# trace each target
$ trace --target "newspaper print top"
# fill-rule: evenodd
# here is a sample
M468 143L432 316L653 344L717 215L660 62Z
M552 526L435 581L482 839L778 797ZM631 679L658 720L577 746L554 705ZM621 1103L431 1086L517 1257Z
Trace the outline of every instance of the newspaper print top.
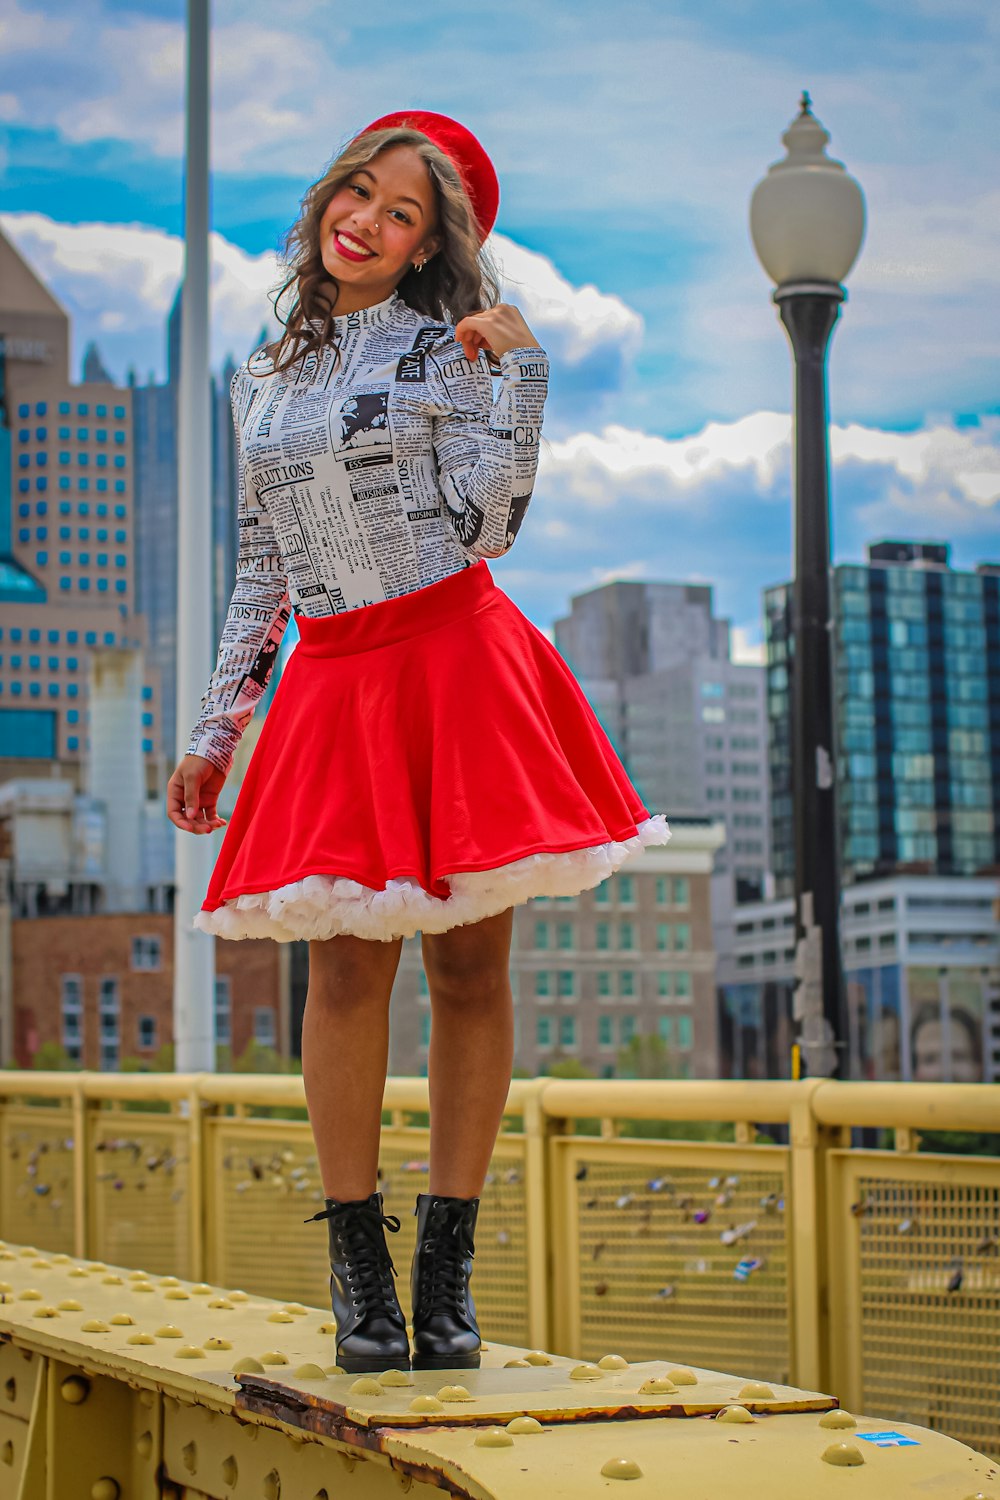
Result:
M485 355L470 363L450 326L413 310L396 291L379 304L333 318L333 336L342 351L336 370L331 345L278 373L261 347L237 371L230 386L237 445L239 543L235 584L212 675L187 747L227 775L243 733L268 683L290 615L329 616L417 590L484 559L501 556L513 545L527 510L535 479L550 364L543 349L533 344L502 354L497 395Z

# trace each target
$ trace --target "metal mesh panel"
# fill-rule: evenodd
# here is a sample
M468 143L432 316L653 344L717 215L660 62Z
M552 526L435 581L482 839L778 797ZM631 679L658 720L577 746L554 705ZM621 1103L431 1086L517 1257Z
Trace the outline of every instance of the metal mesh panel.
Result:
M788 1382L790 1369L786 1227L784 1207L785 1175L779 1160L767 1169L747 1167L720 1151L715 1169L682 1165L667 1147L650 1170L648 1151L638 1148L645 1161L629 1160L629 1142L615 1142L616 1162L588 1159L583 1151L572 1158L579 1227L580 1355L589 1359L614 1351L630 1359L667 1359Z
M883 1176L860 1176L854 1212L859 1222L860 1296L860 1333L864 1408L867 1413L916 1423L944 1432L985 1452L1000 1457L996 1415L1000 1406L1000 1164L994 1186L947 1180L892 1181Z
M161 1116L147 1119L130 1112L102 1112L94 1116L88 1170L90 1175L91 1255L113 1264L188 1278L195 1273L191 1263L188 1123Z
M38 1108L3 1110L0 1179L0 1233L11 1242L33 1245L55 1253L72 1253L74 1246L73 1160L72 1113L68 1108Z
M215 1120L205 1123L212 1139L215 1167L209 1190L214 1194L211 1274L216 1282L264 1295L320 1307L330 1305L327 1224L301 1222L325 1204L312 1137L307 1123ZM526 1339L527 1232L523 1175L524 1148L520 1137L504 1137L498 1142L482 1197L476 1235L476 1256L472 1289L484 1338L522 1344ZM414 1197L428 1187L427 1131L383 1129L380 1168L386 1212L400 1217L400 1233L386 1235L396 1269L399 1299L409 1317L409 1271L415 1240Z

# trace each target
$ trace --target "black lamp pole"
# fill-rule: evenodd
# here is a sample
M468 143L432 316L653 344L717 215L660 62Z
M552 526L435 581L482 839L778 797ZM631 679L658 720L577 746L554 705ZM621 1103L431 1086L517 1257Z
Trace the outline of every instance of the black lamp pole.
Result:
M825 151L831 135L812 113L808 92L802 92L799 115L781 136L788 154L772 164L755 187L751 201L750 230L757 255L776 288L773 296L792 346L795 368L795 563L789 675L792 720L791 769L795 855L796 936L796 987L793 1010L807 1071L814 1076L846 1076L847 1015L840 951L839 847L836 796L826 362L829 339L846 294L842 284L859 254L865 231L865 203L860 185Z
M795 1012L807 1071L814 1076L846 1076L844 1055L848 1034L840 939L840 893L834 738L833 648L830 572L830 521L826 357L830 337L846 293L842 286L819 283L782 285L772 294L792 345L795 368L795 565L790 676L792 724L792 777L797 955Z

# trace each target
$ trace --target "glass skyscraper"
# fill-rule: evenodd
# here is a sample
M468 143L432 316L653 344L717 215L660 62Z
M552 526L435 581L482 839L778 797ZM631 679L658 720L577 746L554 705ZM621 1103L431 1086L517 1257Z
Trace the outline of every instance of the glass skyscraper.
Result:
M1000 564L981 564L973 573L951 569L946 544L884 541L869 546L867 564L842 564L833 571L835 721L842 878L845 884L894 873L969 875L984 873L1000 864ZM773 857L778 894L791 893L794 882L790 694L792 584L766 590L765 607Z

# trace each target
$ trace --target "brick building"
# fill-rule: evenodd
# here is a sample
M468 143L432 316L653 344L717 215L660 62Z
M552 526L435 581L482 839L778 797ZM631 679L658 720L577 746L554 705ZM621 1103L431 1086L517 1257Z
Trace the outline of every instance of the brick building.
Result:
M61 1043L72 1059L88 1070L116 1070L127 1057L151 1063L162 1046L172 1043L173 916L166 913L93 913L13 919L10 925L10 970L13 998L13 1052L17 1067L28 1067L42 1044ZM287 1056L289 1031L288 1017L287 946L263 940L216 944L216 1042L230 1046L237 1059L253 1038Z

